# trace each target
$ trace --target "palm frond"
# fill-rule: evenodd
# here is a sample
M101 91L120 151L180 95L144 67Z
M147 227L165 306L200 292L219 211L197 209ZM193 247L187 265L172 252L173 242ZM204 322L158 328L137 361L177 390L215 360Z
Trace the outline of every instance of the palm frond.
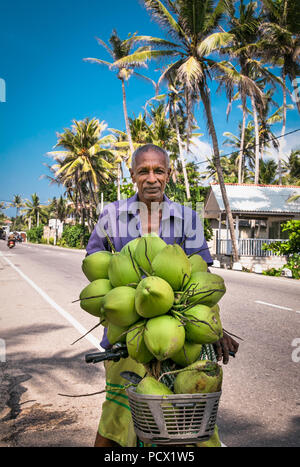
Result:
M200 56L203 56L208 55L222 47L227 46L232 42L234 38L233 34L232 34L225 32L219 32L211 34L202 41L200 43L197 48L197 51Z

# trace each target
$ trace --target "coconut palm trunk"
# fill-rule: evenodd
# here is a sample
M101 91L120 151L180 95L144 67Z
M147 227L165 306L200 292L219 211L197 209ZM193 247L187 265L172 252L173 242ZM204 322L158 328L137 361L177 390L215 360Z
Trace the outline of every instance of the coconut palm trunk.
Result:
M252 93L251 98L251 103L253 111L254 128L255 132L255 172L254 183L257 184L259 183L259 157L260 153L259 142L259 132L258 115L254 97Z
M126 98L125 85L124 78L120 78L122 85L123 104L123 108L125 121L126 131L128 138L130 149L131 154L133 154L134 150L134 146L133 145L131 132L129 122L127 109Z
M244 177L243 173L244 153L245 130L246 124L246 100L244 96L242 98L243 115L241 133L240 150L240 154L238 170L238 183L243 183L243 179Z
M292 81L292 85L294 93L294 100L296 104L299 113L300 115L300 90L298 84L298 82L296 76L294 76L294 79Z
M226 191L222 168L221 166L220 159L219 149L217 136L212 115L211 109L211 105L209 95L209 91L200 86L200 92L201 98L203 103L208 124L209 131L212 139L214 155L213 159L216 169L220 186L222 197L226 213L229 225L230 234L232 245L233 258L234 262L238 262L238 252L235 233L233 218L230 207Z
M190 189L189 184L186 167L185 160L183 154L182 143L180 135L179 127L176 113L172 105L172 111L174 119L176 132L177 139L178 143L180 160L181 162L184 179L186 192L187 198L187 200L190 200Z
M120 187L121 171L121 164L119 161L117 164L117 200L120 200L121 198Z
M282 78L283 84L282 90L283 94L283 120L281 132L281 136L278 154L278 171L279 183L281 186L282 182L282 160L284 144L285 143L284 136L286 131L287 109L287 99L286 80L286 76L283 72L282 74Z

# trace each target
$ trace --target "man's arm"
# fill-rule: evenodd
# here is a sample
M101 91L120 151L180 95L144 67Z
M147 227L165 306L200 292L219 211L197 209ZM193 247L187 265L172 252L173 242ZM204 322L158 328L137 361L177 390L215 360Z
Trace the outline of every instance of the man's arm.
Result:
M107 238L105 235L107 225L105 225L105 221L107 218L107 212L104 210L100 215L97 223L91 235L88 243L86 248L87 256L98 251L111 251Z

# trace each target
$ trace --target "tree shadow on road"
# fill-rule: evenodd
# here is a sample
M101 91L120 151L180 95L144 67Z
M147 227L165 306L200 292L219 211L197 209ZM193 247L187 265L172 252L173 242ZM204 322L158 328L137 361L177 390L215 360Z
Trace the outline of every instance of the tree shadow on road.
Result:
M289 424L288 428L279 432L274 435L274 428L270 425L266 431L266 426L258 419L244 417L241 420L241 416L235 417L235 413L229 413L225 410L220 410L217 422L222 442L229 447L300 447L300 416L295 415L289 418Z
M64 430L77 419L76 411L66 410L71 405L66 403L66 398L61 397L61 403L57 401L58 393L78 394L87 393L92 393L103 390L105 386L104 378L105 374L103 364L89 365L85 362L85 354L96 351L94 347L81 352L76 351L76 343L73 347L67 342L65 350L56 352L51 349L42 348L40 357L36 351L9 352L10 348L25 347L24 343L36 338L40 339L45 333L49 335L53 332L63 330L64 326L49 324L45 323L44 325L34 325L27 327L19 327L5 334L7 349L7 362L0 364L0 420L3 428L0 439L8 441L12 445L16 445L18 436L24 433L24 427L27 434L32 431L36 432ZM30 396L26 399L27 388L25 383L30 380L30 388L45 401L45 396L50 404L44 404ZM53 436L53 443L64 443ZM72 439L68 438L68 445L74 445ZM57 406L62 406L64 410L57 410ZM54 406L50 409L52 401ZM78 347L82 349L79 342ZM44 438L40 438L42 443Z

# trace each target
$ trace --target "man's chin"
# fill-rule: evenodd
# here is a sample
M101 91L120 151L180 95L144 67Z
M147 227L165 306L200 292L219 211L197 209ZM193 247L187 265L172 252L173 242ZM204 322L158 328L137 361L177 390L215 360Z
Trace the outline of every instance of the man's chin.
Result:
M163 198L163 193L160 191L154 191L152 192L145 192L143 193L143 197L146 202L148 201L153 202L161 202Z

